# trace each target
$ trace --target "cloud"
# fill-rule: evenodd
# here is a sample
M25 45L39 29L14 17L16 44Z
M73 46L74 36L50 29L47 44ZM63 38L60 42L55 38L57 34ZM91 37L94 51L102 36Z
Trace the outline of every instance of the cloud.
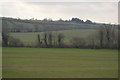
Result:
M69 19L73 17L77 17L85 20L88 19L89 19L96 22L101 22L112 23L116 23L118 22L117 17L119 16L117 16L118 14L117 9L118 11L117 7L117 3L115 2L79 2L75 3L61 2L60 3L54 2L25 2L17 0L16 2L6 2L3 4L2 5L2 16L14 17L25 18L33 18L33 17L38 19L51 18L55 20L60 18L65 19Z
M46 0L22 0L20 1L29 2L119 2L119 0L48 0L50 1ZM0 2L16 2L16 0L1 0Z

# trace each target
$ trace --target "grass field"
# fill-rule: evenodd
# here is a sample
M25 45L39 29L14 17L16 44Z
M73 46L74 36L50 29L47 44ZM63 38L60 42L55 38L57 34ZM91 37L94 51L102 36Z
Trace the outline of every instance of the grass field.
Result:
M97 30L91 29L82 29L80 30L69 30L57 31L53 31L53 34L63 33L65 36L65 42L68 42L71 38L78 37L84 38L88 37L88 36L96 31ZM26 44L35 44L35 43L37 40L37 35L40 34L44 34L41 32L30 32L26 33L11 33L11 37L12 36L19 39L25 43Z
M15 77L16 78L116 78L118 73L118 55L117 50L103 50L85 49L59 49L43 48L3 48L3 78L11 78Z

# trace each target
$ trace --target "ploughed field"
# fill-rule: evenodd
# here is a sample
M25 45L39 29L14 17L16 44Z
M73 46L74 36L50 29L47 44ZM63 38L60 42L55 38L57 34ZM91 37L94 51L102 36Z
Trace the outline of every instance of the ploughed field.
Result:
M3 78L117 78L118 66L118 54L117 50L104 50L86 49L75 49L51 48L3 48L3 74L2 72Z

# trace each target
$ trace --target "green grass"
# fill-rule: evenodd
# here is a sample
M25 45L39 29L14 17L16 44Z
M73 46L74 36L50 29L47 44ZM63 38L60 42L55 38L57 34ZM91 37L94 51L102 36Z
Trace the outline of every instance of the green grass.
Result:
M85 49L61 49L53 48L55 49L49 48L3 48L3 78L14 78L12 77L19 78L117 78L118 64L118 55L117 50L103 50Z
M97 30L91 29L82 29L78 30L69 30L57 31L53 31L53 34L63 33L65 36L65 43L68 42L69 42L69 40L75 37L85 38L89 36L91 34L95 32ZM38 34L42 34L42 32L30 32L26 33L11 33L11 37L12 36L19 39L25 43L26 44L35 44L35 43L37 40L37 36Z
M0 76L2 76L2 47L0 45Z

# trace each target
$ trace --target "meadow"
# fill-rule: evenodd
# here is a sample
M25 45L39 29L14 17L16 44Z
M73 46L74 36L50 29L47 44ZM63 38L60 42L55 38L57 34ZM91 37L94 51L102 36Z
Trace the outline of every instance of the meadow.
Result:
M3 78L117 78L118 76L118 51L116 50L112 50L98 49L100 50L92 49L70 49L64 48L66 49L60 48L3 48L3 74L2 72Z
M69 40L76 37L82 38L86 38L90 35L96 32L98 30L92 29L78 29L76 30L68 30L56 31L52 31L53 34L57 34L61 33L64 34L65 38L65 43L69 43ZM19 33L10 33L10 35L16 38L21 40L24 44L31 44L29 45L34 44L35 44L37 40L37 35L40 34L41 34L42 36L43 32L28 32L24 33L20 32L21 33L17 32Z

